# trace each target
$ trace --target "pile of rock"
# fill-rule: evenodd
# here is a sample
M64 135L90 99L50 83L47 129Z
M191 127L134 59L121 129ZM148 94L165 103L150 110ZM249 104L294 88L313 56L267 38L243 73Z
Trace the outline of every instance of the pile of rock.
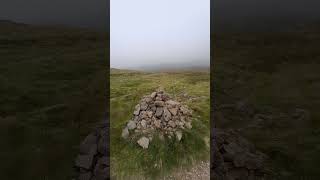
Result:
M179 142L181 140L183 135L182 132L185 128L189 129L193 128L191 122L192 111L185 106L178 102L173 100L168 94L161 90L158 90L150 95L144 96L139 103L135 107L132 119L131 118L122 132L122 137L126 139L132 136L132 140L139 136L137 143L144 149L148 148L150 141L152 141L153 135L157 132L159 133L160 137L164 138L165 136L171 139L171 138L176 137Z
M233 130L224 131L220 129L213 129L212 136L213 134L212 145L212 165L211 167L213 179L220 180L251 180L249 179L255 180L266 179L270 174L266 167L266 163L267 157L266 155L256 150L253 144L250 143Z
M74 168L75 171L73 179L76 180L104 180L109 179L109 154L108 127L108 123L104 122L98 126L96 130L88 135L81 144L79 149L80 151L75 161Z

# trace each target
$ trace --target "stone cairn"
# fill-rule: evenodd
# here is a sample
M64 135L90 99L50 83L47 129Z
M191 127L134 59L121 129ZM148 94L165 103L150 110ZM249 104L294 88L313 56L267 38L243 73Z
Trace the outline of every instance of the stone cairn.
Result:
M189 129L193 128L191 122L192 111L187 107L176 101L172 100L172 98L162 90L158 90L150 95L144 96L139 103L135 107L132 118L128 122L126 126L122 132L122 137L125 139L131 138L133 140L137 140L137 142L143 149L147 149L156 131L159 133L159 138L163 140L166 137L171 139L175 137L179 141L181 140L183 135L182 133L185 128Z

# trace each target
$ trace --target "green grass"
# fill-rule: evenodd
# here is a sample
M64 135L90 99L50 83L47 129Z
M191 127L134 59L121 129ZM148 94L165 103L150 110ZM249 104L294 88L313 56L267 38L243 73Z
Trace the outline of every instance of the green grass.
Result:
M188 167L198 160L209 159L209 147L206 145L205 138L209 138L209 117L210 103L209 94L210 78L209 73L186 72L168 73L144 73L125 71L116 71L110 75L110 104L110 132L111 174L119 179L125 179L131 176L150 178L154 178L169 174L172 169L178 167ZM194 110L193 129L183 132L184 136L181 142L176 142L176 139L162 141L157 138L153 139L148 149L144 150L135 143L125 140L120 136L123 128L131 117L135 106L139 101L142 96L147 95L156 90L159 86L163 87L167 93L171 94L176 99L187 105ZM191 97L183 97L184 92Z
M1 149L0 156L2 162L0 166L0 179L70 179L74 160L81 140L90 131L97 121L102 120L106 110L106 67L108 54L108 38L106 34L76 29L44 27L21 25L0 25L0 55L1 59L0 72L0 145Z
M214 83L213 96L217 105L234 103L240 100L246 100L259 112L275 115L281 112L290 115L290 110L297 108L302 108L307 110L310 114L310 118L302 121L298 121L288 117L275 119L264 127L260 129L249 128L242 132L243 135L256 144L259 149L268 154L271 159L271 165L274 169L279 179L319 179L320 175L318 166L316 165L320 160L319 150L320 144L320 137L318 131L320 128L320 114L318 108L320 104L320 98L319 91L320 83L319 64L320 56L319 49L317 45L320 39L320 35L319 31L306 31L304 32L272 33L259 33L247 34L243 33L225 34L215 34L213 38L214 56L213 75ZM243 128L252 123L252 117L241 118L233 116L231 113L225 115L229 121L221 122L217 122L217 126L227 128Z

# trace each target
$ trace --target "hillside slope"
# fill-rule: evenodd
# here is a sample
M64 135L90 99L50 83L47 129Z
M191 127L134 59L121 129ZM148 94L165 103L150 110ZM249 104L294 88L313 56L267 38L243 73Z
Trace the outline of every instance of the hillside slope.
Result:
M9 21L0 21L0 55L1 59L0 72L0 143L1 149L0 158L3 162L0 166L0 176L4 179L55 179L64 179L71 176L73 159L77 152L77 148L80 141L92 128L95 123L103 118L106 110L106 97L107 62L109 46L107 34L80 29L52 27L44 27L13 23ZM16 172L19 166L19 173Z
M320 87L320 53L318 45L320 38L320 29L315 26L313 28L301 29L289 32L243 33L219 33L212 36L213 59L214 65L212 66L213 86L212 92L215 106L213 107L215 111L214 117L217 128L231 128L237 130L256 145L258 149L267 154L271 160L271 166L274 170L275 175L280 179L318 179L320 175L316 164L320 161L319 151L320 143L320 136L319 132L320 126L320 114L318 110L320 103L319 91Z

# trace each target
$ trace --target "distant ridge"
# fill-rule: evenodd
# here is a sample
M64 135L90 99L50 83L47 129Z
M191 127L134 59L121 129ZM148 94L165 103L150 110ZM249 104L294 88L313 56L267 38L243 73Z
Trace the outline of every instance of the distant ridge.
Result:
M176 64L172 65L168 64L164 64L162 65L146 66L142 66L135 69L140 70L146 71L161 72L187 72L185 71L194 72L210 72L210 66L195 65L191 65L185 64L187 65L181 64Z

